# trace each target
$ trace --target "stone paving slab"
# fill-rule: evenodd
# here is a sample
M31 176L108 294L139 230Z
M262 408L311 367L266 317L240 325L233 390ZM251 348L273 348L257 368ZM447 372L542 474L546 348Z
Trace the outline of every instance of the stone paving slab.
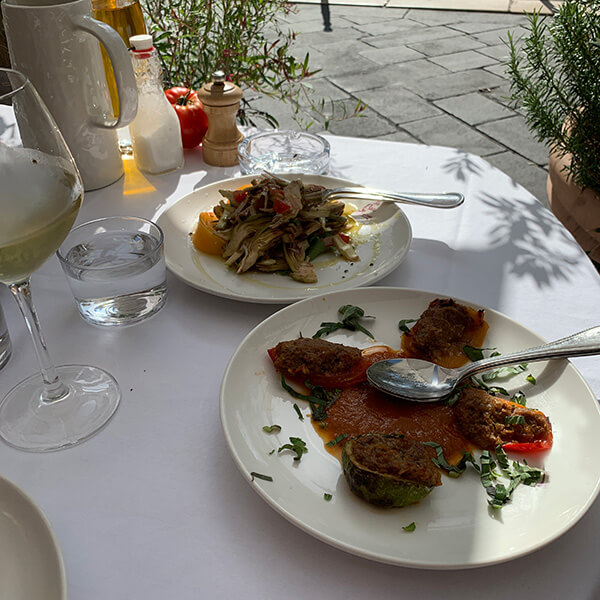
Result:
M539 11L545 14L549 14L550 10L546 3L539 0L339 0L327 0L327 4L334 5L338 4L359 7L405 8L477 11L482 11L516 13ZM321 4L323 0L303 0L301 4ZM556 5L561 3L556 1L552 3Z
M403 124L403 128L416 138L429 145L436 145L449 146L485 157L489 155L496 154L504 150L502 146L489 137L475 130L468 125L448 115L443 115Z
M429 57L446 55L467 50L476 49L481 48L484 44L470 37L464 36L455 36L442 39L437 39L420 42L409 43L409 47L420 52Z
M501 119L515 116L515 112L496 101L492 100L480 93L472 92L472 93L456 96L435 101L434 104L445 112L454 116L466 123L470 125L476 125L492 121L498 121Z
M548 149L542 144L538 142L532 137L522 116L518 115L510 118L487 123L477 126L477 129L503 144L503 145L539 165L543 165L547 163L548 159Z
M452 146L464 151L483 156L492 164L505 171L546 204L545 185L548 150L533 138L520 115L510 104L510 85L504 63L509 55L505 43L509 30L520 36L527 18L521 14L389 7L339 5L330 0L328 4L300 4L297 13L285 17L289 26L298 33L295 45L301 58L309 51L311 68L322 68L310 81L312 88L307 92L311 98L326 101L322 111L329 116L332 110L327 98L337 99L350 111L360 99L368 105L363 116L330 124L329 133L394 141ZM276 101L262 98L259 106L278 117L282 128L295 128L290 107ZM307 98L300 101L299 113L307 123ZM318 131L323 126L316 120L311 130ZM326 16L332 31L323 31Z
M426 59L422 59L379 68L363 73L358 77L354 74L331 77L329 81L351 93L377 89L388 85L401 84L409 88L415 83L424 78L434 77L448 72L444 68ZM358 93L359 98L364 94Z
M432 40L443 40L447 38L463 37L462 33L445 26L440 26L428 27L417 23L411 24L410 20L406 20L404 28L395 33L386 35L381 35L375 34L366 41L371 45L378 48L395 47L400 43L407 44L431 41Z
M428 100L435 100L445 98L483 89L495 88L504 83L503 79L489 72L479 69L472 70L458 73L449 73L435 77L424 79L415 84L414 90Z
M454 72L475 69L486 66L492 66L498 63L493 58L472 50L468 50L461 52L457 52L440 56L431 57L432 62L450 71Z
M386 117L396 124L400 124L414 121L418 121L442 114L442 111L416 94L399 85L393 85L377 89L364 91L359 94L360 98L380 114L385 114Z

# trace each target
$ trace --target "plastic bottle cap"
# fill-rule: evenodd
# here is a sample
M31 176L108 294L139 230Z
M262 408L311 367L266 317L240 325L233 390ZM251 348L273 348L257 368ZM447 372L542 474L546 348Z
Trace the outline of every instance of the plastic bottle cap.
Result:
M129 38L130 45L134 48L135 51L147 51L153 49L153 40L152 35L146 34L141 34L139 35L134 35Z

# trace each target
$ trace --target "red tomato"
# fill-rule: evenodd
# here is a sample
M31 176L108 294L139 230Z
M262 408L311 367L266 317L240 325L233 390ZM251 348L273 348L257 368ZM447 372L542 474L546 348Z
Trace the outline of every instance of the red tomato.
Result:
M196 92L184 87L174 87L165 91L166 96L175 109L180 122L183 148L193 148L200 144L208 128L208 118L198 97Z

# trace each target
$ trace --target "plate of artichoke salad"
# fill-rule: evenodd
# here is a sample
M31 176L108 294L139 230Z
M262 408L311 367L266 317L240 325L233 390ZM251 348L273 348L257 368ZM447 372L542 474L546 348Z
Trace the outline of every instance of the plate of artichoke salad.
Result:
M176 201L161 214L157 221L165 233L165 255L167 266L175 275L193 287L218 296L256 303L288 303L325 292L372 284L387 275L403 261L408 252L412 238L411 226L404 212L395 204L352 199L347 202L326 200L325 190L358 185L351 182L327 176L286 174L285 179L275 175L265 174L238 177L206 185Z

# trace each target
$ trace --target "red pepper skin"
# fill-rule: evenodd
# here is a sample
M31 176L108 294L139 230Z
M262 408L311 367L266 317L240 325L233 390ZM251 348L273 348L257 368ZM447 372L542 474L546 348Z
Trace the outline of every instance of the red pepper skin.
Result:
M247 190L234 190L233 193L233 198L235 203L239 204L245 199L248 193Z
M506 451L527 453L540 452L552 448L553 442L553 435L551 431L546 439L540 440L536 440L532 442L510 442L502 445L502 448Z
M339 388L347 388L366 381L366 371L371 363L363 357L352 370L340 374L332 375L314 374L307 376L308 380L314 385L320 386L324 388L332 389Z
M362 356L360 361L350 370L344 373L331 375L321 374L310 374L303 376L290 377L290 379L303 383L307 380L314 385L329 389L352 387L367 380L366 373L368 367L374 362L381 359L376 355ZM276 359L275 347L266 350L273 363Z
M291 207L286 203L282 201L277 198L273 198L273 209L276 213L281 214L285 213L289 211Z
M338 236L346 243L350 243L350 236L349 236L345 234L339 233Z

